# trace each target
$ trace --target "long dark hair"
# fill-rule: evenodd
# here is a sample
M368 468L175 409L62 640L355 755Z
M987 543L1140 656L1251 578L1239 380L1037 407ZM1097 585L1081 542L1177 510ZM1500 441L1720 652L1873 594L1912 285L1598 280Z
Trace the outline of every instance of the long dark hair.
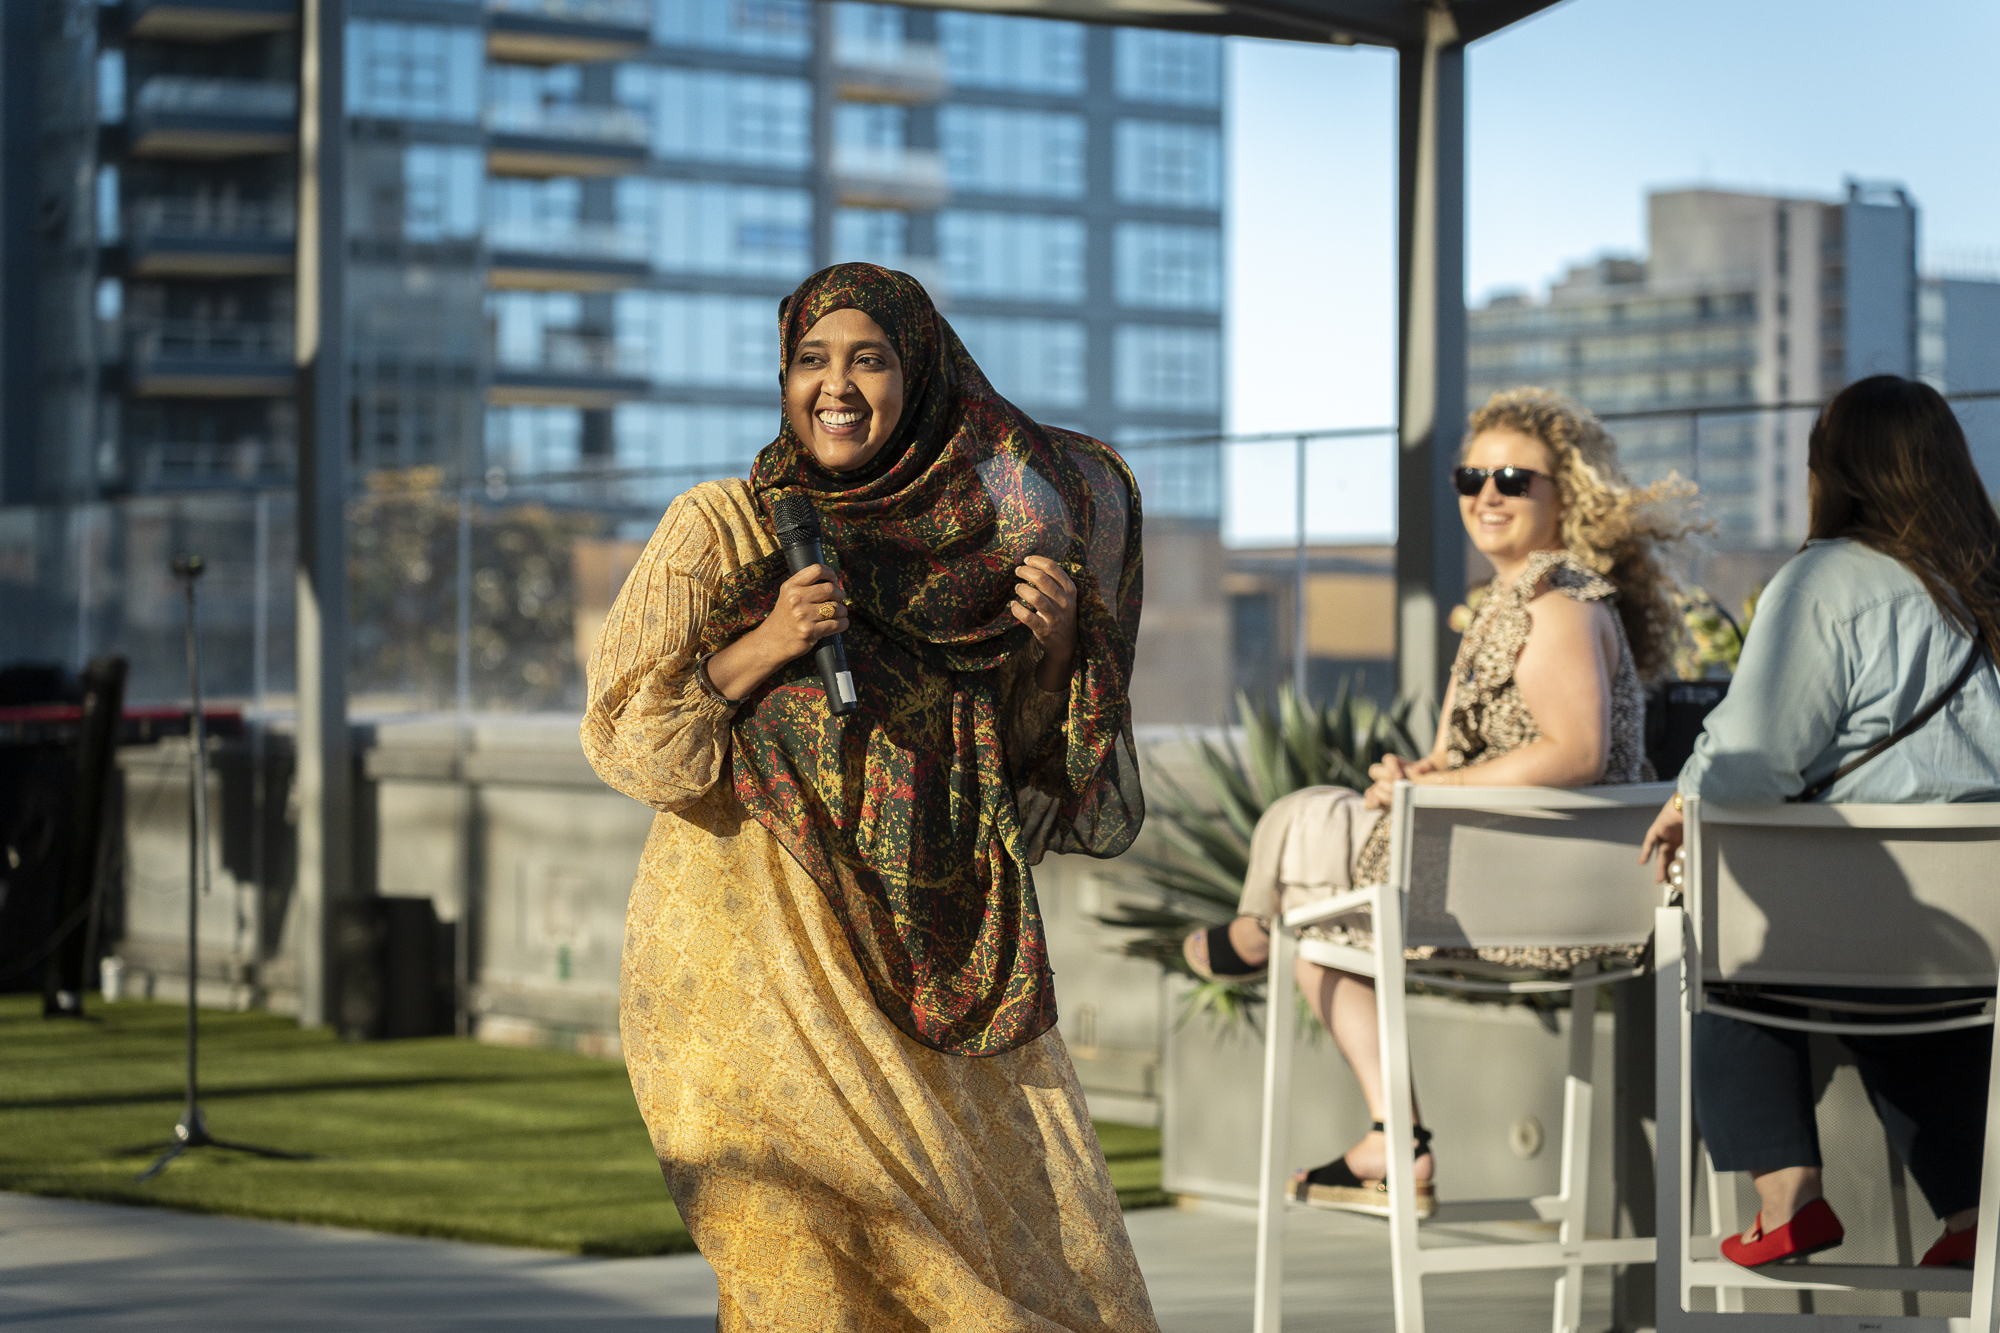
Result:
M2000 661L2000 518L1972 461L1963 429L1940 393L1924 383L1889 374L1861 379L1838 393L1819 415L1809 438L1810 538L1848 537L1901 562L1919 578L1943 615L1960 631L1984 643L1993 660Z

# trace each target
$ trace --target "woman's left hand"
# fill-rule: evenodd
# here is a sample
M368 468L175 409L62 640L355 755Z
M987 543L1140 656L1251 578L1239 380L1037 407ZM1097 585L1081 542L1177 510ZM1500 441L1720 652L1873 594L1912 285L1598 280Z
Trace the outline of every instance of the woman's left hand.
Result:
M1059 564L1045 556L1031 554L1015 571L1021 581L1010 609L1017 620L1030 628L1044 652L1037 674L1037 682L1046 692L1060 689L1069 676L1075 648L1077 611L1075 584Z
M1677 798L1670 798L1664 806L1646 834L1639 860L1641 864L1654 860L1657 852L1656 883L1666 883L1672 863L1682 847L1684 838L1684 814L1676 805Z

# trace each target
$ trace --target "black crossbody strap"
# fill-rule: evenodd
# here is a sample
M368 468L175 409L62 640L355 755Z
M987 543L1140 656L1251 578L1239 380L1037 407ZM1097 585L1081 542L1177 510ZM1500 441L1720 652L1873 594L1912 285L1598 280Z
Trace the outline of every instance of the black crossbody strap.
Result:
M1954 679L1943 691L1899 728L1838 769L1832 774L1787 800L1791 803L1800 803L1814 800L1836 783L1923 727L1970 679L1985 657L1984 644L1976 641L1967 661Z

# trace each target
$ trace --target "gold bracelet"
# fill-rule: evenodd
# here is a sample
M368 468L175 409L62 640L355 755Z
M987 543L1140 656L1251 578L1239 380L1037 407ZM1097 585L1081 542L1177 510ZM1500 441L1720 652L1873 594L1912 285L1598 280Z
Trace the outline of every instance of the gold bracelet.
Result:
M1677 813L1683 811L1683 799L1681 794L1677 791L1673 796L1671 801L1672 807Z

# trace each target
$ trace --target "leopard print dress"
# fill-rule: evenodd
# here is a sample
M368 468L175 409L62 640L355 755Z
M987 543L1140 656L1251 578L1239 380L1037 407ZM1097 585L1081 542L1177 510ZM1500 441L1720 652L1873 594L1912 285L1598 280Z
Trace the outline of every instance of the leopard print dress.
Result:
M1611 601L1618 595L1615 586L1565 550L1534 553L1521 577L1508 584L1495 583L1481 602L1463 638L1453 666L1454 692L1450 716L1444 720L1447 768L1460 769L1488 762L1541 737L1513 674L1532 627L1527 604L1542 589L1558 591L1579 602ZM1619 653L1611 684L1609 743L1603 784L1653 781L1655 774L1644 750L1644 696L1622 622L1613 617ZM1411 959L1460 958L1549 971L1567 970L1587 959L1628 964L1640 951L1632 948L1526 947L1451 949L1425 947L1409 950ZM1389 868L1389 819L1377 820L1356 854L1353 884L1386 882ZM1366 948L1372 940L1365 922L1334 921L1324 935L1335 942Z

